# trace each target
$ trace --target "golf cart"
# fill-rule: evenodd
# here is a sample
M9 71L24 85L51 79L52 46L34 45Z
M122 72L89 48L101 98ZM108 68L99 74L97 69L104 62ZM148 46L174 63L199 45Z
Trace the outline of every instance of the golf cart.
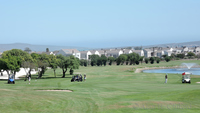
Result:
M79 81L77 82L81 81L82 83L82 75L80 74L81 75L78 74L74 76L72 76L71 82L72 82Z
M15 84L14 78L13 74L8 80L8 84L12 84L11 83Z
M183 73L182 74L182 83L191 83L190 79L190 75L193 73L185 72Z

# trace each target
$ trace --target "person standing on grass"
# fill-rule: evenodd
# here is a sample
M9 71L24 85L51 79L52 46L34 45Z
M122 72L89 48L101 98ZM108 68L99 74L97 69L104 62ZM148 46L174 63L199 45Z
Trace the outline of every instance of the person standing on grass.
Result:
M84 74L84 82L86 79L86 74Z
M31 76L28 77L29 83L30 85L31 77Z
M166 73L165 78L165 83L167 83L167 78L168 78Z

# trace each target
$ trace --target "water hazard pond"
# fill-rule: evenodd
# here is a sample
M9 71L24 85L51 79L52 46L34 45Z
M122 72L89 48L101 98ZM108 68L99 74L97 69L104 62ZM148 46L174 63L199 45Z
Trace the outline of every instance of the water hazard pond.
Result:
M181 74L185 72L189 72L193 74L194 75L200 75L200 68L193 68L189 69L185 68L177 68L173 69L157 69L147 70L143 70L144 73L168 73Z

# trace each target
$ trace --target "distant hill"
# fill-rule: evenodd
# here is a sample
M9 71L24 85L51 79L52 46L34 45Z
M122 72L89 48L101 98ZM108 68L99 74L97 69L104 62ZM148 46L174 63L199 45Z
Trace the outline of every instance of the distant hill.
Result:
M176 43L161 44L150 45L142 46L143 49L147 48L156 47L180 47L184 46L191 47L199 46L200 48L200 41L193 41L195 42L190 42ZM120 48L133 48L138 47L136 48L141 48L141 46L125 46L121 47L114 47L110 49ZM110 48L102 48L104 49L108 49Z
M70 49L75 48L79 50L80 51L84 50L88 50L88 48L82 47L74 47L64 46L60 46L44 45L36 45L21 43L14 43L12 44L0 44L0 52L2 52L8 50L15 49L19 49L23 50L27 47L31 49L33 51L39 52L40 51L46 51L46 48L49 48L50 51L54 51L64 49Z
M21 43L15 43L11 44L0 44L0 52L2 52L8 50L15 49L19 49L23 50L27 47L31 49L33 51L39 52L46 51L46 48L49 48L50 51L54 51L64 49L70 49L75 48L79 50L80 51L87 50L96 49L94 48L78 47L62 46L45 45L36 45ZM189 42L179 43L175 43L163 44L151 45L143 46L143 50L144 48L157 47L180 47L184 46L191 47L200 46L200 41L195 41L193 42ZM127 48L125 47L114 47L117 48ZM132 46L133 48L137 46ZM101 47L104 49L106 48ZM107 47L106 49L108 49Z
M200 41L193 41L195 42L190 42L176 43L162 44L155 45L143 46L143 48L156 47L180 47L184 46L191 47L200 46Z

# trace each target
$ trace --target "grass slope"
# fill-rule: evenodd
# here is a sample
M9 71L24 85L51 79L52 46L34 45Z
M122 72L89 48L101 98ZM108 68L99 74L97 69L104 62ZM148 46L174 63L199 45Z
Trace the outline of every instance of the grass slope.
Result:
M168 83L164 85L164 74L140 73L134 73L133 70L137 68L149 67L168 66L174 66L179 65L184 62L194 62L200 64L200 61L196 60L184 61L170 61L169 63L163 62L159 64L144 64L137 66L117 66L95 67L80 67L80 69L75 71L75 73L86 73L87 77L86 82L70 82L71 76L67 74L66 78L61 78L62 72L59 68L57 71L57 78L54 77L52 70L48 70L45 74L42 79L35 79L36 75L32 77L31 84L28 84L28 81L18 80L17 79L16 84L6 84L6 81L0 80L0 95L1 99L0 104L0 113L9 112L17 112L24 113L41 112L45 113L66 112L80 113L85 112L89 113L100 112L113 112L117 113L126 112L152 113L159 112L165 113L174 112L188 113L192 112L196 112L200 110L200 88L199 90L200 84L195 83L200 81L200 76L192 75L191 84L181 84L181 75L173 74L168 74ZM41 91L37 91L44 89L69 89L74 91L72 92L61 92Z

